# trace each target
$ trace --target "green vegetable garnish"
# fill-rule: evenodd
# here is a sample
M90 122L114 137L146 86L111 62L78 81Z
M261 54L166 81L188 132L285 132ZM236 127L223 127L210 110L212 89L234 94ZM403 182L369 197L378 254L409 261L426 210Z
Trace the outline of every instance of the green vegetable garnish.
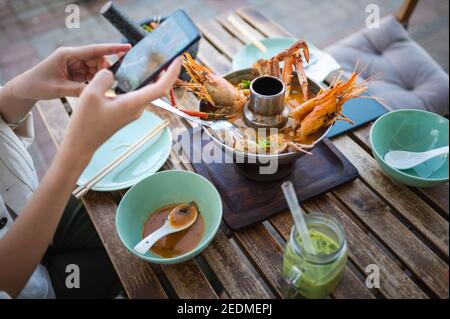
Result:
M246 80L242 80L240 84L241 84L241 88L244 89L249 89L250 87L251 81Z
M261 147L266 148L270 147L270 140L267 138L263 140L258 143Z

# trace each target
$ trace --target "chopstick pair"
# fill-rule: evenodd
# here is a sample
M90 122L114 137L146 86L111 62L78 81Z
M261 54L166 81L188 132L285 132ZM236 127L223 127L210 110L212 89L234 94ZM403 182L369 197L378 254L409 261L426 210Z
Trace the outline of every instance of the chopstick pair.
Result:
M227 19L238 31L242 32L247 39L251 41L258 49L264 53L267 53L267 48L240 22L233 16L231 15L227 17Z
M168 120L165 120L150 131L145 135L138 140L133 144L124 152L112 161L101 170L87 182L83 185L81 185L77 188L72 193L75 197L79 199L84 195L94 186L102 179L123 162L132 155L152 138L166 127L168 126L169 122Z

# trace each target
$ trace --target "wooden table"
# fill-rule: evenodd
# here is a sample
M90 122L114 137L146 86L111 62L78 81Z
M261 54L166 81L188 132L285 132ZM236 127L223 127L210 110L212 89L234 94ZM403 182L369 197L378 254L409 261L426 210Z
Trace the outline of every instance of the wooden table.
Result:
M334 144L358 169L360 178L305 203L304 208L308 211L322 211L339 217L344 225L349 246L349 259L343 279L332 294L331 298L449 298L449 223L448 184L428 189L415 189L396 184L383 174L371 154L368 139L370 124L349 134L333 139ZM223 225L210 245L197 257L182 264L166 266L152 265L140 260L129 252L121 243L116 232L114 222L118 203L124 192L114 193L91 192L82 199L127 293L130 298L259 298L286 297L286 285L281 275L282 256L283 248L293 223L289 213L283 213L269 220L238 232L231 232ZM290 33L255 10L246 8L231 12L197 24L205 37L201 40L198 60L220 74L230 72L230 59L248 40L225 19L230 13L246 25L249 31L260 39L267 37L291 37ZM38 108L56 145L60 144L68 121L70 110L76 106L77 100L70 98L39 103ZM365 284L366 267L373 263L380 267L380 289L368 289ZM184 164L173 151L163 169L178 169L193 170L190 164ZM153 112L170 120L171 129L187 126L186 122L158 109ZM196 104L190 97L185 103L191 107Z

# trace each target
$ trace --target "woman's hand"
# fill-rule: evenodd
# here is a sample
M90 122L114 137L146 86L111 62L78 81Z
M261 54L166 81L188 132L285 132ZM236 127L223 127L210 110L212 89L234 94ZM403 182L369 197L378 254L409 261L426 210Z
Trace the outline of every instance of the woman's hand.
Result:
M105 56L115 54L124 54L132 47L128 44L97 44L79 47L62 47L57 50L47 58L33 68L13 79L5 85L16 98L32 100L41 100L59 98L65 96L79 96L85 86L85 82L90 81L99 70L110 67L110 64Z
M59 98L65 96L79 96L85 86L85 82L91 80L97 71L110 66L106 58L107 55L115 54L122 55L132 47L128 44L99 44L73 48L69 47L58 48L53 54L33 68L9 81L3 88L0 88L0 115L3 119L12 124L20 122L30 111L33 106L39 100Z
M88 159L92 156L96 149L118 130L139 117L151 101L165 95L173 85L179 74L181 65L181 61L178 57L171 65L158 81L135 91L112 98L104 95L112 86L114 79L113 74L108 70L103 70L98 72L90 83L86 87L81 95L79 104L72 115L63 144L62 149L64 147L77 157L84 156Z

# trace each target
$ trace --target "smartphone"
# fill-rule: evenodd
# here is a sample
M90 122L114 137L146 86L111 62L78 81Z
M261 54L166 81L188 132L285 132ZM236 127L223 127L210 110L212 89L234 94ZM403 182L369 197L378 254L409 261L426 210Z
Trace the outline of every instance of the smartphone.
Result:
M161 71L168 67L173 60L187 50L193 45L200 40L201 36L195 25L183 10L177 10L165 20L153 31L136 44L109 69L115 74L116 81L114 88L117 94L120 94L136 90L156 80L156 78Z

